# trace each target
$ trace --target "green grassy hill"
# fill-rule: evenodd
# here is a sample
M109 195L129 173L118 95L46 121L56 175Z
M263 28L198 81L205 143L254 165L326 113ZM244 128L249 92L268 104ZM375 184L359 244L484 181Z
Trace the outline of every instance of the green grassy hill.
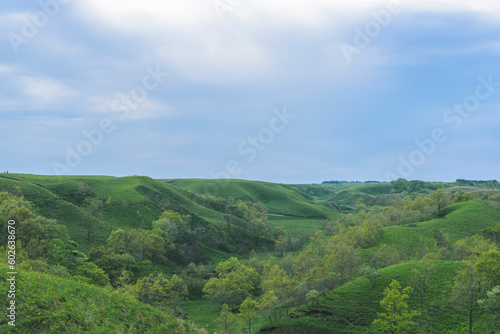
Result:
M7 319L4 315L0 321L0 333L125 333L196 333L190 323L180 320L153 307L141 303L133 298L83 283L73 281L50 275L27 271L19 271L16 280L16 318L15 327L7 325ZM8 305L6 278L3 274L0 279L2 305ZM7 272L7 266L0 263L1 272Z
M39 214L49 218L54 218L67 227L70 235L84 250L103 243L113 229L122 228L140 228L151 229L151 223L159 217L164 210L173 210L182 214L191 216L191 224L193 228L206 226L210 224L224 224L221 213L194 202L188 192L161 181L154 180L148 177L133 176L129 177L83 176L46 176L19 174L0 175L0 191L13 191L18 187L27 200L32 202L37 209ZM89 216L82 208L84 197L94 197L106 203L101 209L101 228L99 234L92 238L91 244L87 243L85 231L79 222ZM233 222L238 223L239 218L235 217Z
M377 312L382 312L379 302L384 296L383 292L393 279L398 280L403 288L412 284L412 275L411 270L417 265L417 261L413 261L385 268L380 270L382 278L374 289L369 280L362 277L333 290L321 297L318 304L303 306L298 312L299 319L292 319L269 325L270 333L276 334L293 333L335 333L339 334L356 333L380 333L370 324L377 316ZM450 295L455 273L464 265L460 262L438 261L431 261L436 267L432 283L434 287L424 302L424 310L418 320L420 330L425 333L461 333L467 325L467 319L458 315L451 310L446 302ZM409 304L410 309L420 310L419 300L415 293L411 293ZM475 329L477 333L485 333L482 323L486 321L486 315L476 321Z
M316 203L312 197L302 192L291 186L287 185L256 181L236 180L216 180L194 179L180 179L178 180L165 180L169 183L186 190L191 190L201 194L210 193L213 195L225 198L233 197L235 199L240 199L255 202L260 202L266 206L270 213L288 216L307 218L326 218L336 216L337 212L335 208L326 204L320 203Z
M192 229L214 226L220 229L225 226L224 213L204 205L203 201L193 191L200 191L213 180L178 180L167 182L142 176L119 177L99 176L47 176L23 174L2 174L0 178L0 191L20 192L34 204L38 214L53 219L66 226L71 237L84 252L104 243L112 230L120 228L138 228L151 229L151 224L166 210L172 210L191 217L190 225ZM273 227L283 226L295 238L303 229L311 233L323 226L326 218L340 215L333 206L316 202L309 196L290 186L263 182L232 180L226 187L222 187L219 196L246 200L263 203L271 213L286 217L269 216ZM105 203L100 210L100 229L88 243L86 231L82 224L90 217L84 209L84 199L89 198L96 198ZM236 229L245 224L241 219L234 216L232 222Z
M500 223L500 211L481 201L477 200L469 201L455 204L447 208L448 214L442 218L438 218L428 221L416 223L414 227L402 226L391 226L386 228L379 246L362 251L366 253L371 253L377 249L382 244L393 246L406 255L411 256L421 244L421 239L430 251L437 251L437 243L436 236L439 231L445 232L448 236L450 244L452 244L459 240L479 234L485 227L493 227Z

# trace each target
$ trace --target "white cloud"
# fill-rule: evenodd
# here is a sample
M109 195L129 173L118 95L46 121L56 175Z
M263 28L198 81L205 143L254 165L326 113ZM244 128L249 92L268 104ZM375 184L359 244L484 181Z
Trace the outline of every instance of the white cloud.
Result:
M87 98L86 103L86 111L91 112L122 121L132 121L152 119L171 118L177 115L176 114L173 107L166 104L150 98L148 98L136 103L132 106L120 105L121 109L117 109L115 105L119 94L114 97L109 97L95 96ZM128 108L128 112L123 111L124 108Z
M235 5L232 10L225 11L225 17L229 23L232 17L237 17L240 21L255 21L262 15L273 17L278 21L286 20L302 24L306 22L315 27L319 21L326 21L334 17L340 18L362 12L368 12L373 9L387 8L392 4L401 4L404 10L411 11L453 12L460 11L466 12L473 11L489 16L494 15L498 16L500 12L500 3L496 0L365 0L348 1L342 0L311 0L307 1L299 0L275 1L263 0L240 0L234 1ZM199 0L168 2L161 0L144 0L139 2L132 0L122 0L119 5L113 0L88 0L80 4L89 17L95 18L97 17L118 29L136 32L142 30L149 31L163 27L180 27L203 31L207 25L224 26L227 22L222 23L214 7L215 0ZM230 2L222 1L223 3L230 4Z
M405 13L413 11L451 12L477 12L487 17L495 13L500 13L500 3L495 0L481 0L477 1L463 0L407 0L403 1L373 0L342 1L338 0L290 0L286 1L248 0L234 1L235 5L234 9L226 12L224 21L220 19L214 7L215 0L198 0L170 2L159 0L145 0L141 1L127 0L121 1L119 5L114 0L89 0L79 3L81 15L94 26L101 26L105 29L111 29L152 43L147 55L151 59L168 64L171 68L191 81L230 84L235 82L264 80L269 80L282 69L283 58L287 54L280 54L280 47L269 41L269 37L282 34L293 41L293 33L334 36L363 23L369 16L370 11L388 9L391 3L400 3ZM344 72L346 68L342 59L335 67L335 72ZM331 42L339 56L338 44L339 41ZM392 60L388 58L378 60L384 62ZM371 63L376 58L370 55Z
M12 69L8 66L0 63L0 73L10 73Z
M73 92L62 83L55 80L51 78L43 77L35 77L24 76L16 78L17 84L23 93L31 97L47 103L56 103L63 98L74 95L76 94Z

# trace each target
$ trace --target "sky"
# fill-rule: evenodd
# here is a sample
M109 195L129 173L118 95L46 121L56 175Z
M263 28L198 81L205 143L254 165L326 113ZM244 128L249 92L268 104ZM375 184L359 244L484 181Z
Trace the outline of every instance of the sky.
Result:
M196 0L176 1L154 0L43 0L7 2L0 10L0 172L54 175L144 175L156 178L233 178L285 183L320 183L327 180L391 180L401 177L411 180L450 181L457 179L499 179L500 160L500 3L496 0L341 1L333 0Z

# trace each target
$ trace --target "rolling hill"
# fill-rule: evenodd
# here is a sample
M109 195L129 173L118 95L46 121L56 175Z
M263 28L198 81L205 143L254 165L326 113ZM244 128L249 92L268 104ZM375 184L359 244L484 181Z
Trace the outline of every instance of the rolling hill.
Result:
M180 320L151 306L143 304L131 297L84 283L78 282L47 274L29 271L19 271L16 277L16 318L15 326L9 326L5 315L0 321L0 333L165 333L180 334L196 332L190 323ZM2 274L0 289L3 305L7 305L7 290L6 278ZM0 271L8 272L7 265L0 264Z
M256 181L238 180L216 180L194 179L180 179L178 180L166 180L164 181L182 189L194 191L201 194L209 193L226 198L232 197L236 199L240 199L255 202L260 202L266 206L271 214L283 215L293 217L321 219L338 216L338 212L335 207L322 203L318 203L310 196L289 185Z

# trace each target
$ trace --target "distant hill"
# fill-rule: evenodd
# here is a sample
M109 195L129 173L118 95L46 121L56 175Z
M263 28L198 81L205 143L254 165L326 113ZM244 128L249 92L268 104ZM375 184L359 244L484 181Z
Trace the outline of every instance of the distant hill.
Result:
M190 193L164 182L141 176L121 177L95 176L46 176L19 174L0 175L0 191L15 191L16 187L25 197L29 201L33 203L41 215L50 218L54 218L67 227L71 237L86 251L95 245L102 244L113 229L122 228L140 228L151 229L151 223L159 218L162 212L166 210L172 210L191 217L191 224L193 228L204 227L208 224L225 224L221 213L193 201ZM101 210L101 225L100 232L88 245L85 235L84 230L80 224L88 215L82 207L84 199L89 197L101 200L104 204ZM239 218L235 217L233 221L238 222Z
M307 218L325 218L337 216L338 212L335 207L322 203L315 202L313 198L305 193L289 185L264 182L258 181L236 180L217 180L195 179L179 179L177 180L165 180L169 183L184 190L191 190L201 194L209 193L226 198L232 197L236 199L241 199L256 202L260 202L266 206L270 213L288 216Z
M214 227L223 228L226 224L224 213L204 204L199 194L203 194L204 187L214 180L157 180L143 176L118 177L102 176L48 176L24 174L1 174L0 179L0 191L21 192L27 200L32 202L40 215L51 218L66 226L72 239L79 244L82 250L87 251L92 247L103 244L112 230L119 228L138 228L151 229L151 223L159 218L163 211L172 210L191 217L190 222L192 229ZM321 220L339 215L336 207L322 203L316 203L311 197L288 185L251 181L231 180L226 187L221 187L218 196L226 199L230 197L264 204L271 214L286 216L269 218L310 219L315 222L310 227L304 222L306 229L313 230L322 225ZM104 204L100 210L100 232L88 243L82 223L90 217L84 208L85 198L97 198ZM236 227L244 223L239 217L233 217L233 223ZM297 234L297 227L294 223L292 236ZM287 220L274 226L287 225Z
M416 223L414 227L402 226L393 226L387 227L380 243L384 243L389 245L394 246L402 252L409 254L413 253L413 248L418 246L421 238L428 247L430 251L436 251L436 236L439 231L446 233L451 244L459 240L479 234L484 228L497 226L500 222L500 211L481 201L476 200L455 204L447 208L448 214L442 218L438 218L428 221Z

